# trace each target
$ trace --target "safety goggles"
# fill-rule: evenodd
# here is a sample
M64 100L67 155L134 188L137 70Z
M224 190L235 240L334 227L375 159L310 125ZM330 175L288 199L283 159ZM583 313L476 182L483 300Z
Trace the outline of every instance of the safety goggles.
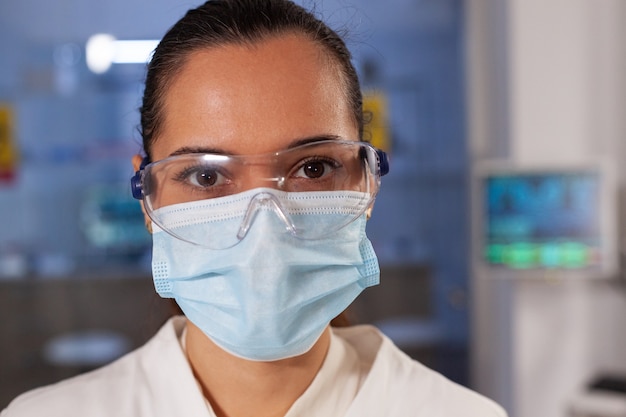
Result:
M143 200L145 212L159 228L185 241L213 248L224 248L237 243L245 234L258 208L271 208L276 212L291 234L302 239L317 239L340 229L363 214L372 203L379 189L381 177L389 171L387 155L366 142L338 140L322 140L271 153L252 155L230 155L205 153L177 155L151 163L146 159L130 181L134 198ZM206 219L228 219L233 225L232 237L196 237L189 225L193 223L206 223ZM306 223L306 214L311 210L308 195L319 201L319 211L337 212L336 221L324 223L323 231ZM192 220L184 215L191 203L194 207ZM232 206L233 196L238 203Z

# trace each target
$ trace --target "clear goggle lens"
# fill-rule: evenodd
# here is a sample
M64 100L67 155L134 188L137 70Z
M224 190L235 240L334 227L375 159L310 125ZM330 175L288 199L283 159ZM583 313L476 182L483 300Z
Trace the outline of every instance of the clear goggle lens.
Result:
M272 209L284 223L288 232L301 239L317 239L337 231L363 214L372 203L380 185L380 177L388 171L386 155L365 142L332 140L323 140L272 153L256 155L192 154L177 155L145 165L131 180L134 196L143 200L146 213L158 227L182 240L216 249L230 247L243 238L258 208ZM207 224L206 219L226 219L232 226L232 236L216 236L206 232L200 233L191 224ZM311 212L329 212L335 220L324 223L323 231L309 223L306 214L311 211L311 199L306 196L314 197L313 206L320 205ZM186 218L184 214L193 205L193 218Z

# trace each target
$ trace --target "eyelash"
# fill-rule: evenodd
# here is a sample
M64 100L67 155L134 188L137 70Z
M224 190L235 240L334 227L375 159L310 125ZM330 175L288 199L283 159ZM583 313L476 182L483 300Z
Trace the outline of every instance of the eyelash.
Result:
M192 174L197 173L203 170L211 170L217 174L217 175L226 177L226 176L221 169L211 166L195 165L191 165L184 168L179 173L175 175L174 179L179 182L184 183L189 183L189 178Z
M334 170L342 166L337 160L330 158L322 156L310 156L305 159L299 162L296 166L295 170L296 172L303 168L307 163L315 162L319 162L327 164Z

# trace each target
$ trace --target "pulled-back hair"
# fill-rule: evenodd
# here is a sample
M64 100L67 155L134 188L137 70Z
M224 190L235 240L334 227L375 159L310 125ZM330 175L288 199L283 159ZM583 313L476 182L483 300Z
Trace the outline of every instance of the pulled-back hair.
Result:
M163 110L164 98L170 85L193 51L231 44L252 44L274 36L285 34L302 34L321 46L338 68L346 97L361 138L363 130L362 95L357 74L351 62L351 55L344 42L338 34L307 10L287 0L211 0L198 7L187 12L166 34L158 45L148 66L142 105L140 109L141 117L141 130L144 150L149 157L151 146L158 135L163 122Z

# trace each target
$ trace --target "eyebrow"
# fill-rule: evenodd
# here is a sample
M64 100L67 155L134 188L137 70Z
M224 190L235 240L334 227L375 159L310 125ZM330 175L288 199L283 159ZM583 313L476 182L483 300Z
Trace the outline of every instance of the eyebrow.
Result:
M169 157L181 155L186 154L211 154L228 155L228 152L225 151L218 148L200 147L192 147L186 146L177 149L169 155Z
M228 155L232 155L232 153L220 148L216 148L197 146L198 147L188 146L184 146L172 152L169 156L174 156L186 154L209 154ZM317 135L298 139L291 142L285 149L290 149L307 144L328 140L346 140L338 135Z

